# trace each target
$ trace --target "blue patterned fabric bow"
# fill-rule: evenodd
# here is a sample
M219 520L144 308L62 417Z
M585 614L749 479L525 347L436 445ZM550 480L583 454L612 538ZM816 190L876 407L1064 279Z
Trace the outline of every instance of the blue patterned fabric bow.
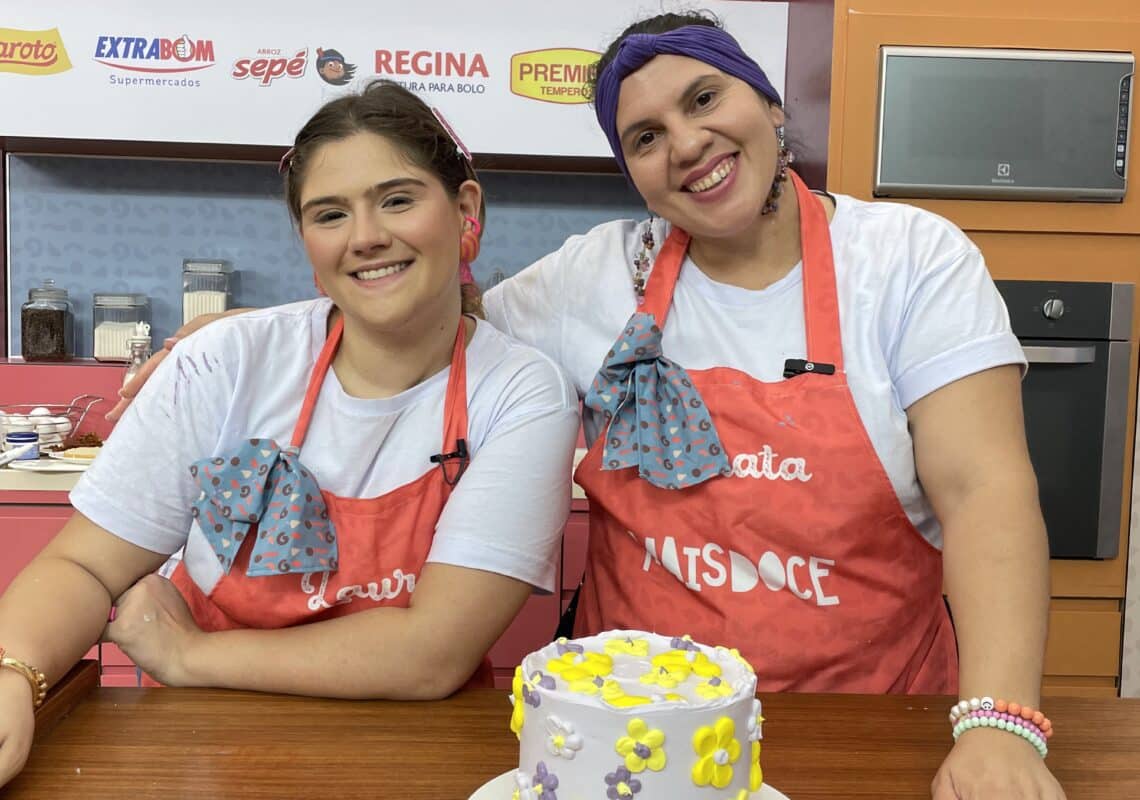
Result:
M662 333L652 315L638 312L631 317L622 334L609 352L584 401L587 407L604 415L607 421L602 469L613 470L636 466L640 477L658 488L677 489L699 484L719 474L729 474L731 469L706 406L683 368L663 357L661 347Z
M190 466L190 471L201 491L191 511L217 556L224 571L228 575L241 544L256 525L257 533L246 574L251 577L290 573L332 572L337 569L338 555L335 531L319 487L309 471L301 465L296 450L282 449L271 439L251 439L230 456L199 460Z

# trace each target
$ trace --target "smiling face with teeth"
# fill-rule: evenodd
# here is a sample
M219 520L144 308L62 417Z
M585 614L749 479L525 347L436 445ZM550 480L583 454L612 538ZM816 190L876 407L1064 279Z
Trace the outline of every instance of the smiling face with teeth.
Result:
M758 222L775 174L777 159L776 127L784 123L783 110L762 97L746 83L694 58L660 54L624 79L621 86L616 119L624 156L633 182L652 211L689 232L696 239L729 239L748 236Z
M415 165L396 146L378 134L362 132L323 144L309 157L300 192L300 231L318 283L345 316L346 331L363 329L414 335L418 328L437 329L441 319L458 318L460 303L458 261L464 215L477 215L481 192L476 182L467 180L453 197L434 174Z

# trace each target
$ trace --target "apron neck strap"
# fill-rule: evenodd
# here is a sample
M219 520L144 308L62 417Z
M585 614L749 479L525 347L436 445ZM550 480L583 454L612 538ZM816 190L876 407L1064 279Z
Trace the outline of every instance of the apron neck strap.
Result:
M822 204L793 170L787 171L795 189L799 213L803 272L807 357L809 361L832 364L841 372L843 368L835 271L828 222ZM646 285L644 311L653 315L659 328L663 330L672 301L674 289L690 243L690 235L674 225L655 260Z
M443 436L444 452L457 451L459 441L467 438L467 403L465 346L466 338L465 316L460 316L453 347L444 413ZM328 335L311 373L301 410L291 438L291 447L298 450L303 444L322 385L343 337L344 319L342 314L334 324Z

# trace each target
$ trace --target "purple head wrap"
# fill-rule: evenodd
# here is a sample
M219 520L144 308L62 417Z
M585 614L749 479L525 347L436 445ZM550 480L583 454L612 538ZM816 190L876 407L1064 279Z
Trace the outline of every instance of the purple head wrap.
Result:
M781 98L757 63L742 50L738 42L726 32L716 27L701 25L689 25L661 34L631 34L620 42L614 59L597 78L595 98L595 112L621 170L628 178L629 174L623 154L616 120L621 81L659 54L680 55L701 61L744 81L778 105L782 105Z

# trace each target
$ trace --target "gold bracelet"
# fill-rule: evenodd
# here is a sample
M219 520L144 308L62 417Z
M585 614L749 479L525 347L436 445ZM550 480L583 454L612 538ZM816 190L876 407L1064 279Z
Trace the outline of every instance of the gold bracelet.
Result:
M0 668L7 667L21 673L28 681L33 691L33 706L38 709L44 701L47 691L47 679L43 672L34 667L14 658L4 656L0 658Z

